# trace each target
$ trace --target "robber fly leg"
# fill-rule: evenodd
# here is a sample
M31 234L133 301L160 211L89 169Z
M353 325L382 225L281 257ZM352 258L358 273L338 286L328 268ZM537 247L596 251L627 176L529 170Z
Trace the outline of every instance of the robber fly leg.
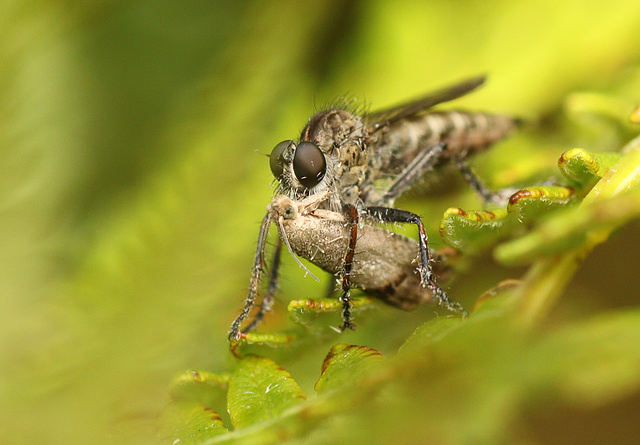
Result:
M473 171L465 159L466 153L462 153L457 155L453 156L453 161L466 182L482 199L485 205L492 205L501 207L506 205L510 196L518 190L516 189L505 189L497 191L490 189L486 185Z
M401 209L386 207L368 207L366 210L367 214L381 222L394 223L406 223L415 224L418 228L420 261L419 270L422 286L430 289L433 295L441 306L443 306L449 310L460 313L465 317L467 314L463 307L458 303L449 299L445 292L436 282L436 278L432 270L430 254L428 246L428 240L424 224L419 216L411 212Z
M434 165L440 161L446 151L446 144L442 142L427 148L422 151L395 177L394 181L382 197L381 204L391 207L395 199L414 186L417 181L424 177L425 172L433 169Z
M241 340L242 336L241 325L249 316L251 311L255 305L255 301L258 294L260 281L264 268L264 253L266 245L269 228L271 222L270 213L263 218L259 234L252 275L249 287L249 293L247 297L242 311L234 321L231 326L228 336L230 341L235 342Z
M269 285L260 305L260 309L254 316L250 324L243 328L241 332L245 334L255 329L263 320L266 313L270 312L272 307L275 295L278 289L279 270L281 253L282 241L278 239L275 249L272 261L272 265L270 273Z
M354 205L346 205L345 208L349 222L350 228L350 238L343 264L342 279L342 294L340 298L342 305L342 317L343 321L339 328L342 331L349 329L354 329L355 325L352 320L351 315L351 306L350 290L351 286L350 277L354 258L358 232L358 211Z

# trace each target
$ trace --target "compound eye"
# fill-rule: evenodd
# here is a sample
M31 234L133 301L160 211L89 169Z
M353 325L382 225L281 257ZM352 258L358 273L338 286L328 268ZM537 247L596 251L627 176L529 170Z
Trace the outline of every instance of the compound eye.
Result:
M270 168L275 178L279 179L283 175L284 165L285 161L283 157L284 150L293 142L290 140L286 140L276 145L269 157Z
M292 205L287 205L284 210L283 215L285 219L293 219L293 218L295 215L295 210Z
M322 179L326 172L326 161L324 155L318 146L314 143L305 141L300 143L296 149L293 161L293 169L297 178L302 185L307 188L311 188L317 185Z

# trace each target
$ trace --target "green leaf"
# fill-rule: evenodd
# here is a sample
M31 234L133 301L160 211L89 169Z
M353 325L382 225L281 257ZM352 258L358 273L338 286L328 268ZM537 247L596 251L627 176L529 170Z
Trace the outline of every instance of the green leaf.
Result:
M176 375L173 379L170 385L170 393L173 400L198 400L205 404L208 404L203 398L203 394L207 394L211 397L217 397L225 391L226 391L231 374L218 374L205 371L193 370L189 370Z
M518 191L511 196L507 208L508 212L515 215L519 221L528 222L552 210L566 205L570 200L573 194L573 189L561 186L534 186L524 188Z
M332 323L338 322L342 306L342 302L338 299L329 297L330 298L299 299L291 300L287 307L288 317L295 323L309 330L320 331L332 330L330 327ZM357 314L370 307L373 300L370 296L361 295L351 297L351 306L353 314Z
M277 417L289 408L301 403L307 398L289 373L268 358L255 356L251 356L241 360L229 383L229 388L227 405L231 421L235 428L243 428L263 422Z
M430 344L436 343L453 331L459 328L462 319L455 317L441 317L429 321L419 326L414 332L404 343L399 350L401 354L406 354L424 347Z
M465 211L459 208L449 208L444 214L440 224L440 233L444 242L454 248L470 253L481 251L505 237L513 227L517 226L517 221L503 209L499 209L491 211L486 210L474 211Z
M582 188L589 189L609 171L622 156L618 153L591 153L579 148L574 148L563 153L558 161L558 166L564 176L573 182L577 183Z
M164 411L188 416L192 412L197 418L201 418L203 423L209 419L208 414L202 414L201 411L208 413L223 413L224 419L220 420L229 424L229 420L226 414L226 398L229 380L231 375L227 373L218 374L205 371L189 370L175 376L170 384L169 389L172 400ZM180 431L180 436L184 437L190 427L187 423ZM198 423L191 426L195 429L202 429L202 425ZM169 429L173 417L164 419L165 423L170 422Z
M162 438L167 439L172 443L189 444L195 444L200 443L207 439L227 433L229 431L224 427L223 422L218 413L202 404L194 401L180 401L169 404L162 413L161 420L161 429L159 434Z
M379 365L383 360L382 354L375 349L364 346L349 345L342 343L338 343L332 347L323 362L321 375L314 387L318 393L322 393L352 384L359 381Z
M634 191L623 195L587 206L576 207L560 210L549 216L541 219L533 231L519 238L499 246L494 251L494 256L500 262L507 265L528 264L542 257L556 255L572 249L583 248L589 241L591 233L621 225L633 218L640 216L640 191Z

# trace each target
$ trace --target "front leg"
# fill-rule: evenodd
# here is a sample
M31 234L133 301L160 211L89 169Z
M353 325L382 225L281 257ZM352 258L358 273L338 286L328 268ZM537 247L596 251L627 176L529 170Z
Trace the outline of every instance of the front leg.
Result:
M355 330L355 325L351 318L351 305L350 290L351 286L350 277L353 264L358 233L358 222L359 220L358 211L354 205L345 205L345 212L348 219L349 229L349 241L343 264L342 279L342 294L340 298L342 305L342 316L343 322L339 327L341 331L348 329Z
M278 238L272 260L269 283L267 290L261 302L259 311L255 314L251 323L241 330L242 334L246 334L254 330L263 320L266 313L270 312L274 302L275 294L278 289L278 282L282 244L282 240Z
M249 316L251 311L255 305L255 301L259 291L260 280L263 272L265 263L264 254L267 242L268 233L271 222L271 218L269 212L263 219L258 237L256 253L254 259L254 263L252 275L249 287L249 293L247 297L242 311L234 321L231 326L228 336L231 342L237 342L241 340L244 334L241 329L242 324Z
M437 284L436 279L431 267L431 260L429 251L427 234L423 223L421 219L418 215L408 211L400 209L388 207L368 207L365 212L373 218L381 222L390 223L407 223L414 224L418 227L419 239L420 264L418 268L420 275L422 286L429 289L436 298L439 304L451 311L457 312L466 317L467 313L461 305L454 301L450 300L442 288Z

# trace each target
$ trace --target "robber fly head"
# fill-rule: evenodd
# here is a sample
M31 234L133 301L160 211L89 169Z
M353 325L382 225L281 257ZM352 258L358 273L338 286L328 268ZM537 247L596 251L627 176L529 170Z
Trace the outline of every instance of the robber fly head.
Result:
M307 196L326 190L339 181L343 173L356 164L360 165L366 162L364 153L365 147L364 142L367 132L360 118L348 111L339 108L318 113L311 118L303 130L299 142L289 140L279 143L273 150L270 156L271 171L280 184L281 192L296 196Z
M327 172L327 161L325 155L315 143L306 141L301 142L297 144L291 140L286 140L276 145L270 156L270 167L274 176L284 188L291 188L300 192L307 190L311 190L318 186L323 180Z

